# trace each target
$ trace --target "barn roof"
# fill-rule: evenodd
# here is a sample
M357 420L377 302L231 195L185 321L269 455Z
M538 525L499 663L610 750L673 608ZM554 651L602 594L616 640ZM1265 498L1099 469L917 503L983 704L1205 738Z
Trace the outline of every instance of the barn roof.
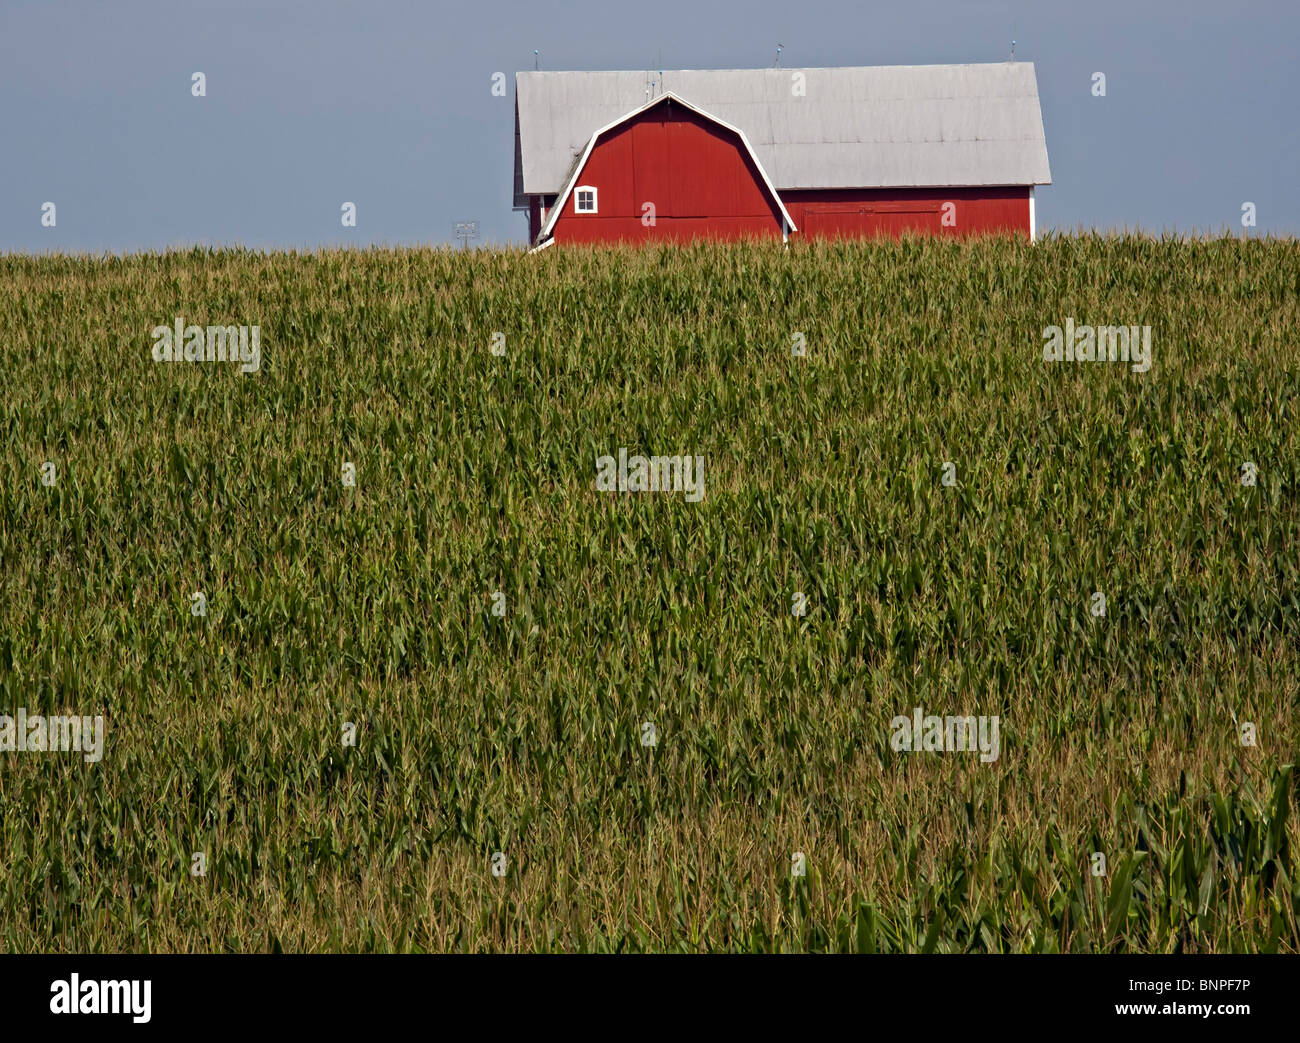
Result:
M656 80L655 95L669 91L742 131L777 189L861 187L939 187L1050 184L1050 176L1034 66L1030 61L979 64L791 69L636 71L529 71L516 74L515 205L524 207L530 194L558 194L594 132L645 105L648 79ZM803 74L804 94L793 91L796 73Z

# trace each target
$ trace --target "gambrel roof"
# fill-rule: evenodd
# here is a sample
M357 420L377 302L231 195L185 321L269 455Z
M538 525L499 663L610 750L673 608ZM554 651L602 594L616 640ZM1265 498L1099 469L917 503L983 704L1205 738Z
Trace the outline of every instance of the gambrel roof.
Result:
M1047 185L1051 182L1034 65L1028 61L980 64L792 69L639 71L521 72L516 75L515 205L526 206L529 194L558 195L594 133L668 91L744 133L757 159L777 189ZM646 92L649 79L655 80L652 96Z

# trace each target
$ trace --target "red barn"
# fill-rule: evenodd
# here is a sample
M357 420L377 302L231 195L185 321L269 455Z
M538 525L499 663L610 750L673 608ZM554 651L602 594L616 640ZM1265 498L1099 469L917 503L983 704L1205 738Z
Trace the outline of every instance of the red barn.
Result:
M516 78L515 207L528 213L530 243L536 248L562 243L761 237L898 235L905 231L960 236L1001 231L1035 237L1034 186L1051 183L1034 68L1029 62L970 65L860 68L638 72L523 72Z

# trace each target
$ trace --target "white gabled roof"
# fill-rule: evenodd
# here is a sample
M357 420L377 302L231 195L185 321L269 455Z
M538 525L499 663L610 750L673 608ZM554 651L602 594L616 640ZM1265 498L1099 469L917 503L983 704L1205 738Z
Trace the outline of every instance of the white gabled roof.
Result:
M560 194L574 163L596 132L644 106L648 77L656 81L654 101L667 92L745 135L758 163L778 190L809 188L938 187L1051 184L1034 65L1028 61L979 64L792 69L721 70L554 72L518 72L516 78L515 205L526 206L529 194ZM802 94L795 93L796 77L802 77Z
M548 240L568 198L576 186L592 150L601 136L645 111L668 100L679 104L706 119L738 135L744 147L757 168L769 194L777 206L789 231L797 230L791 217L743 131L731 125L671 92L667 91L594 131L577 161L571 164L569 176L562 191L549 211L548 218L538 235L538 243Z

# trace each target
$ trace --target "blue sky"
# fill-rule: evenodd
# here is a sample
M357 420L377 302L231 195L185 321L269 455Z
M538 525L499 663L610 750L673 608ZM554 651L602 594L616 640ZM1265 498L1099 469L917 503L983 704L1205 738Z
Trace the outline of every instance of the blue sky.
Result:
M771 66L779 42L788 67L1005 61L1015 37L1017 58L1035 62L1054 184L1036 193L1039 227L1239 232L1242 202L1257 204L1257 234L1297 235L1300 228L1300 2L1060 2L1053 0L912 0L907 3L667 0L652 3L370 2L262 0L258 2L3 2L0 29L0 251L128 251L205 243L269 248L450 242L458 219L478 219L482 243L524 242L526 219L511 209L514 71L532 68L535 47L545 69L657 68L708 68ZM357 227L340 226L342 202L357 204ZM491 96L492 74L505 72L510 97ZM1106 98L1092 96L1092 75L1106 73ZM195 71L206 74L206 97L190 94ZM56 204L56 227L41 226L41 207Z

